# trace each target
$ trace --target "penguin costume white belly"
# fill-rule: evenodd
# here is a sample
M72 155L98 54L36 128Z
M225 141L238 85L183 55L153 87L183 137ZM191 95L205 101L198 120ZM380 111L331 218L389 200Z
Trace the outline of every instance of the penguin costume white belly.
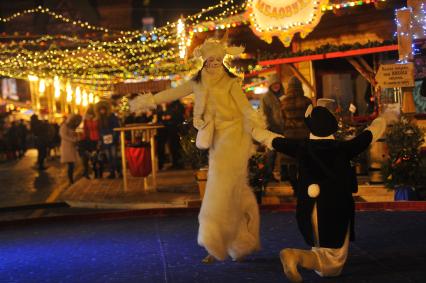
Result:
M311 133L309 140L298 140L285 138L260 129L253 129L253 137L260 142L264 143L278 151L298 159L299 165L297 187L297 201L296 216L299 229L307 244L311 246L312 250L285 249L281 251L281 258L286 276L293 282L301 282L302 278L297 270L297 266L301 266L307 269L315 270L320 276L336 276L340 274L346 260L350 240L354 240L354 217L355 207L352 193L357 192L357 182L356 175L350 164L350 160L363 151L374 141L382 135L386 127L386 121L382 118L375 119L369 128L356 137L348 141L336 141L333 136L337 129L337 121L331 112L327 108L318 106L313 109L310 105L305 115L305 121Z

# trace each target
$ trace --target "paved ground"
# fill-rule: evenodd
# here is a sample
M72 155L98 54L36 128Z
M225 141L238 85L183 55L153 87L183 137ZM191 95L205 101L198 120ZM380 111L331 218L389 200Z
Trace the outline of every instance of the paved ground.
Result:
M140 178L128 177L128 190L124 191L122 179L93 179L89 180L85 178L81 179L62 193L60 199L75 207L102 208L114 208L137 209L149 208L172 207L187 207L188 202L199 200L199 195L195 179L193 170L181 170L177 171L167 170L158 173L156 190L149 186L145 189L144 179ZM151 178L148 178L148 185L152 185Z
M199 262L206 252L196 244L197 222L196 214L146 217L127 219L68 222L59 221L51 223L0 228L0 282L180 282L184 283L201 282L288 282L283 275L278 256L280 249L287 247L306 247L297 230L293 213L273 212L264 212L262 216L262 251L251 256L243 263L228 261L205 266ZM423 282L426 277L426 243L424 239L426 232L426 212L359 212L356 219L357 241L351 245L348 261L341 278L323 279L309 271L301 272L307 282L351 282L376 283Z
M38 171L35 166L37 154L35 150L29 150L24 158L19 160L0 164L0 208L43 203L55 201L61 189L68 184L65 167L61 165L58 158L46 162L48 169L44 171Z

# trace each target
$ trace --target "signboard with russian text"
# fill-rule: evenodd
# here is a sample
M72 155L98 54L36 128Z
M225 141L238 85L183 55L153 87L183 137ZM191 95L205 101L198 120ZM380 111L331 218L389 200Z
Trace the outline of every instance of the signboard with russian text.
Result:
M281 40L285 46L289 46L295 33L299 33L302 38L306 37L316 26L319 22L322 15L321 6L327 4L329 0L248 0L247 11L246 15L250 19L252 31L263 40L269 43L273 42L271 37L276 36Z
M385 88L410 87L414 87L414 67L413 63L406 63L402 64L381 64L375 78L380 87Z

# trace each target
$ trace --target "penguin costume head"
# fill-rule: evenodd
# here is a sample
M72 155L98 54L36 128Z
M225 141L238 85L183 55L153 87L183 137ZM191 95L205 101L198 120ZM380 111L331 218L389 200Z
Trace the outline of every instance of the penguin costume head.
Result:
M325 107L319 106L314 107L313 108L311 104L307 109L305 113L305 122L310 131L314 136L321 137L327 137L335 133L338 128L338 124L336 119L334 115Z

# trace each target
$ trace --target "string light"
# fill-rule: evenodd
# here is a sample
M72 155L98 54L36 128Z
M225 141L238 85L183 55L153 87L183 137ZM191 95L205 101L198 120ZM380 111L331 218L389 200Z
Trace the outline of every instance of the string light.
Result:
M77 86L75 92L75 101L76 105L81 105L82 99L81 94L81 90L79 86Z
M397 32L399 48L398 47L399 53L399 60L401 63L405 63L412 59L414 55L414 50L412 42L412 35L411 31L412 27L412 8L404 8L399 9L395 10L395 19L397 27ZM401 18L403 21L401 24Z
M46 84L44 79L40 79L39 82L39 91L41 95L43 95L46 89L46 85L44 84Z
M93 104L94 102L94 95L91 91L88 96L88 100L89 104Z
M60 81L57 75L56 77L55 75L54 80L54 95L56 99L57 97L57 100L60 96Z
M322 5L321 7L321 11L324 12L335 10L337 10L347 8L352 8L352 7L364 5L377 3L380 2L385 2L388 0L358 0L356 1L351 1L340 3L334 3L326 5Z
M186 52L186 37L185 24L182 18L178 20L177 29L177 37L179 40L179 56L181 59L185 58Z
M87 90L83 90L82 95L82 105L83 107L87 107L88 105L88 95L86 91Z
M45 14L54 19L79 27L98 32L103 32L103 38L99 40L92 40L88 37L82 37L59 35L45 35L36 39L15 40L0 43L0 75L11 77L28 79L32 76L46 78L52 78L56 76L62 80L67 81L67 85L80 86L94 95L105 95L112 94L112 86L127 79L144 77L150 79L154 79L168 77L172 74L186 74L194 72L194 68L198 68L196 60L190 60L185 64L179 64L181 57L187 56L186 47L191 45L194 26L209 22L215 22L217 29L223 29L238 26L239 22L226 23L229 17L235 17L245 9L245 4L234 4L234 0L226 0L204 9L197 13L173 22L149 32L111 30L68 18L47 8L39 7L16 13L9 17L0 17L0 22L6 23L29 14ZM66 87L66 101L71 102L73 95L72 89ZM55 97L61 94L55 88ZM176 29L180 29L180 36L177 35ZM145 42L141 41L144 36Z
M426 37L426 16L425 3L421 3L419 11L413 15L413 23L414 31L413 35L414 39L418 39Z
M66 86L66 94L67 92L66 102L71 103L73 99L72 93L73 95L73 93L71 85L69 81L67 81Z
M32 82L37 81L38 81L38 77L33 75L28 75L28 80L30 81L34 81Z
M39 14L46 14L58 20L60 20L64 22L69 23L75 26L79 26L83 28L90 29L88 30L101 31L107 33L110 31L106 28L100 27L92 25L87 22L83 22L79 20L73 20L55 12L50 10L49 8L43 8L42 6L38 6L37 8L25 10L21 12L18 12L8 17L0 17L0 21L4 23L10 22L11 21L19 17L24 16L30 14L38 13Z

